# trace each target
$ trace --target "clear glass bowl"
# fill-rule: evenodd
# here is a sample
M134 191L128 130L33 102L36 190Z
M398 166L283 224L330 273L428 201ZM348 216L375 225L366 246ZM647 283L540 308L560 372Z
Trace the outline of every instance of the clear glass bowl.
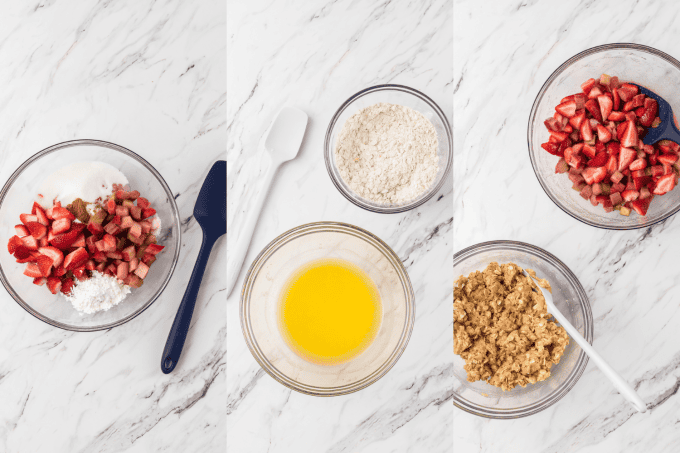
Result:
M379 85L362 90L344 102L332 117L326 133L324 147L324 157L327 170L333 183L343 196L356 205L364 209L378 213L397 213L407 211L421 205L430 199L443 185L451 169L453 160L452 145L452 132L446 116L436 103L419 91L405 86L397 85ZM378 103L388 103L402 105L419 112L433 124L437 135L438 145L439 168L434 180L429 189L418 197L405 203L390 205L380 204L359 196L343 181L335 162L335 150L338 137L347 119L359 110Z
M376 382L394 366L407 346L415 321L415 297L408 275L399 258L383 241L365 230L347 224L331 222L319 222L304 225L291 229L268 244L252 263L245 278L240 304L240 322L247 346L260 366L273 378L284 385L301 393L318 396L338 396L358 391ZM312 261L326 258L335 258L349 261L367 273L376 285L380 294L383 311L382 323L375 339L360 355L338 365L323 365L304 360L289 347L280 330L277 316L281 290L292 274L302 266Z
M3 245L0 255L0 279L7 290L20 306L37 318L51 325L73 331L90 331L103 330L118 326L134 318L146 309L159 297L171 278L179 257L181 235L179 213L171 190L156 169L141 157L128 149L108 142L93 140L75 140L54 145L39 152L23 163L10 177L0 192L0 241ZM128 178L131 188L137 190L150 201L161 221L161 233L157 241L166 248L159 254L142 286L133 290L121 303L107 311L82 315L59 293L53 296L45 286L37 286L32 283L32 279L23 275L25 264L19 264L6 248L9 238L15 234L14 225L20 223L19 214L30 211L40 185L39 181L60 167L81 161L100 161L108 163L119 169Z
M482 417L498 419L514 419L538 413L560 400L576 383L585 369L589 358L575 342L570 341L560 362L551 368L551 375L547 380L505 391L480 380L472 383L467 381L467 373L464 368L465 361L458 355L454 355L454 405L463 410ZM500 264L512 262L522 267L535 270L538 277L547 279L551 286L555 305L562 312L590 344L593 339L593 321L591 309L586 293L576 277L560 260L546 251L526 243L510 241L492 241L474 245L454 254L454 276L456 280L462 275L467 277L471 272L484 270L488 264L495 261Z
M651 47L635 44L608 44L586 50L571 58L554 71L538 93L530 114L528 126L528 146L531 163L540 184L550 199L567 214L591 226L616 230L643 228L664 220L680 210L680 190L674 190L661 197L656 197L651 204L646 216L640 216L633 211L629 216L620 215L617 211L606 213L601 206L594 207L573 189L571 181L563 174L555 174L555 168L558 158L546 152L540 145L548 141L549 135L543 123L545 119L553 115L555 107L563 97L580 92L580 85L590 78L597 78L603 73L618 77L622 81L634 82L651 90L669 102L675 112L680 112L680 92L677 88L680 84L680 62L672 57Z

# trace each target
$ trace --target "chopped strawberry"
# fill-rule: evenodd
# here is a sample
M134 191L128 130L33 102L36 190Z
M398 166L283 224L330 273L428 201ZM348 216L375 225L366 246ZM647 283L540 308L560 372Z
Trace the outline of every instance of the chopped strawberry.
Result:
M106 208L108 213L111 214L115 214L117 204L116 206L116 204L114 199L109 199L106 203Z
M605 127L599 124L598 123L597 128L598 137L601 143L606 143L610 141L612 136L611 132Z
M24 237L29 235L30 234L28 228L23 224L19 224L14 226L16 234L20 237Z
M589 142L593 140L593 135L591 126L589 121L586 120L581 124L580 131L581 136L585 142ZM144 215L145 211L143 211Z
M602 95L597 98L600 107L600 111L601 115L603 121L607 121L607 120L613 109L613 100L608 96Z
M20 221L24 224L26 225L31 222L36 222L39 220L38 219L36 215L24 214L20 214Z
M71 245L71 247L86 247L86 243L84 234L80 233Z
M640 199L636 200L631 203L633 208L639 215L644 216L645 216L648 210L651 201L650 197L646 199Z
M628 168L631 163L637 158L637 154L635 150L631 148L623 147L620 150L618 171L622 171Z
M69 211L65 208L61 207L54 207L52 210L52 216L54 220L56 220L64 218L68 219L71 221L75 220L75 216Z
M576 102L573 100L571 100L560 104L554 109L559 113L564 116L570 118L574 116L576 111Z
M42 273L39 268L37 264L33 263L28 263L24 271L24 275L33 278L43 277Z
M32 250L37 250L38 248L38 241L32 236L27 236L22 238L21 239L23 244L27 249Z
M28 222L26 226L30 232L30 233L34 238L39 240L47 235L47 227L39 222Z
M155 209L151 208L146 208L148 209L143 209L142 214L142 219L147 219L145 218L151 217L156 214L157 211Z
M588 162L588 167L601 167L605 166L609 158L606 152L600 152L594 158L589 161Z
M49 277L47 280L47 286L50 291L52 294L56 294L60 291L62 287L62 283L60 279L57 277Z
M625 131L621 140L621 146L626 147L638 147L638 133L637 128L634 122L629 120L626 127Z
M607 174L607 170L603 167L597 167L595 168L591 167L587 167L583 172L583 176L585 179L586 183L590 185L599 182L603 181ZM154 244L150 244L147 249L147 253L153 253L151 247L160 247Z
M642 158L639 158L635 160L630 164L629 169L632 171L641 170L647 167L647 163L646 159Z
M37 257L36 262L43 277L47 277L50 275L53 264L53 260L49 257L41 254L41 255Z
M70 294L71 291L75 283L72 279L64 279L62 283L61 292L66 295Z
M588 110L594 119L600 123L604 122L603 121L603 120L599 104L597 102L595 99L590 99L585 105L586 110Z
M8 251L10 254L14 254L18 246L23 246L23 242L20 237L16 235L11 237L8 243Z
M652 192L657 195L662 195L670 191L675 187L676 183L676 178L675 174L671 173L660 177L656 184L656 186Z
M637 93L638 95L638 90L637 86L625 83L620 87L618 89L618 93L622 101L627 102L631 100Z
M68 254L64 259L64 263L63 265L66 270L72 270L76 268L88 260L89 256L87 252L84 248L81 247Z
M55 247L49 246L45 246L47 247L42 247L38 249L39 253L48 257L52 260L55 268L61 265L64 257L63 252Z
M96 251L93 255L93 259L98 262L105 262L107 261L107 257L105 253L101 251Z
M583 92L587 95L595 85L597 82L594 78L590 78L585 82L581 85Z
M33 282L35 285L42 286L46 283L47 279L44 277L38 277L34 278Z
M142 197L138 197L136 201L138 206L143 209L150 207L150 203L149 202L146 198Z

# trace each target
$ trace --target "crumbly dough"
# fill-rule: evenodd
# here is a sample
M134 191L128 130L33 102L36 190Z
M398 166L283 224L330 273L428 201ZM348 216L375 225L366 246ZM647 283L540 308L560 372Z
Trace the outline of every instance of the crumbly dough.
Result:
M537 285L521 273L521 268L513 263L500 265L492 261L483 272L473 272L468 277L460 276L454 289L454 352L466 360L465 368L468 382L483 380L504 390L510 390L519 385L523 387L549 378L552 365L558 363L570 341L565 329L552 321L542 293L531 290ZM541 287L551 290L547 280L537 279ZM535 275L532 270L527 269L528 274Z

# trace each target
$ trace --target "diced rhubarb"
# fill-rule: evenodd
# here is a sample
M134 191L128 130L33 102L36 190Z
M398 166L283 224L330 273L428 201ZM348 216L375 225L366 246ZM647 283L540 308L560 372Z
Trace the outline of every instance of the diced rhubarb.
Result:
M137 267L140 261L139 260L139 259L133 256L133 257L129 262L129 272L133 272ZM151 255L148 255L154 258L155 261L155 256Z
M117 272L116 276L120 281L124 280L127 276L129 272L129 264L126 262L121 262L117 267Z
M122 259L126 261L130 261L135 257L136 251L135 247L132 245L123 250L122 253Z
M156 259L157 259L155 255L150 254L147 253L146 255L145 253L142 259L142 262L148 265L149 266L151 266L152 263L156 261Z
M164 246L163 246L156 244L149 244L148 246L147 244L145 251L150 254L155 255L159 253L160 251L164 249Z
M143 262L140 262L134 272L134 274L143 279L147 277L146 276L149 270L149 266Z

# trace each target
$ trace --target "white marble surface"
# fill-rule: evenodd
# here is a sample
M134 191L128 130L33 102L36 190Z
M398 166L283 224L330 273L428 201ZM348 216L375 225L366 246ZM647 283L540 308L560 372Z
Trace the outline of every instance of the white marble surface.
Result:
M454 452L680 452L680 346L677 335L680 324L679 295L672 289L680 277L677 257L680 253L680 217L676 216L649 229L625 232L604 231L583 225L558 209L540 188L529 163L526 140L528 115L536 94L549 75L568 58L592 46L613 42L634 42L648 45L680 58L678 21L680 4L670 1L637 2L629 0L573 3L548 1L514 2L492 0L481 11L475 1L456 1L454 7L454 59L455 215L454 240L455 250L486 240L511 239L532 243L548 250L567 264L580 280L590 298L595 324L594 346L637 389L650 410L644 414L637 414L590 363L577 384L561 401L541 413L515 421L484 420L455 409L454 422Z
M226 261L225 239L221 239L213 253L198 299L191 330L180 362L173 374L166 376L159 369L161 353L200 246L201 230L191 216L198 191L211 164L224 156L226 136L225 113L226 86L225 7L223 0L154 2L150 0L54 2L37 0L28 2L3 2L0 23L0 174L2 185L21 162L49 145L76 138L94 138L118 143L140 154L158 169L173 191L183 220L181 257L172 279L162 296L146 312L124 325L105 332L75 333L52 328L26 313L2 288L0 292L0 452L89 452L223 451L226 445L225 312L223 293Z
M387 375L367 389L347 396L327 398L305 396L285 388L260 369L245 345L239 323L239 294L246 271L242 271L236 289L227 300L227 402L228 450L241 453L278 452L450 452L452 444L451 366L452 360L451 312L452 186L450 180L438 196L416 210L396 215L381 215L362 210L344 199L332 185L323 163L323 140L330 117L344 100L363 88L382 83L397 83L414 87L434 99L451 118L452 114L452 5L450 1L400 2L357 1L317 2L290 0L275 2L233 0L228 7L228 162L228 250L238 238L240 217L259 188L258 179L267 168L258 144L276 112L285 104L303 109L311 118L298 158L282 166L256 229L246 260L247 266L270 240L291 228L311 221L330 220L348 222L373 232L392 247L407 267L417 297L417 317L413 334L404 355Z

